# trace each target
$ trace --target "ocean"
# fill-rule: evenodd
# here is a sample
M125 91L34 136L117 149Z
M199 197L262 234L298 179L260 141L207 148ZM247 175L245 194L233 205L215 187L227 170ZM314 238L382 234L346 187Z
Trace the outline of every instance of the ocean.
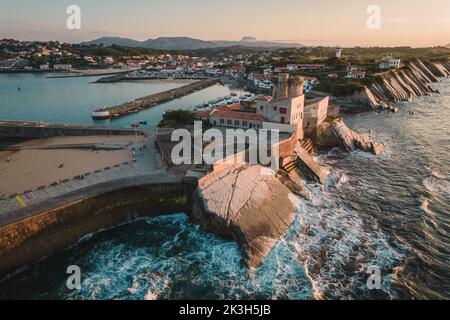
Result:
M300 201L295 221L284 238L278 243L260 268L251 272L244 267L237 244L206 233L190 222L184 213L138 220L111 230L106 230L83 238L77 244L54 256L27 267L23 271L0 280L0 299L22 298L31 299L296 299L450 299L449 241L450 213L450 78L436 85L442 94L417 98L411 103L400 103L399 112L390 114L370 112L343 117L349 127L361 132L368 132L377 140L385 143L386 147L380 156L357 152L348 154L337 148L319 156L318 161L332 169L333 173L327 185L308 184L312 199ZM81 269L82 281L81 291L72 291L66 288L66 267L77 264ZM369 290L367 267L376 267L381 271L381 289ZM10 104L15 106L19 117L21 105L10 97ZM5 118L2 95L0 118ZM409 114L408 110L415 110L414 116Z

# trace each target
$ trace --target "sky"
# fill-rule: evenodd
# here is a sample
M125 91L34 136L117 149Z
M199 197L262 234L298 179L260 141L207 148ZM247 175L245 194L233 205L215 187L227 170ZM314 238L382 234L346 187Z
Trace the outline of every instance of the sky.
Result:
M56 40L72 43L95 39L104 36L117 36L141 40L166 36L186 36L207 40L239 40L244 36L251 36L263 40L301 43L314 46L319 45L334 46L339 44L344 47L357 46L407 46L420 47L450 44L450 0L259 0L89 0L0 0L0 38L12 38L20 40ZM66 21L69 16L66 12L68 5L78 5L81 10L81 30L69 30L66 26ZM380 29L369 29L366 22L373 17L366 11L371 4L380 7Z

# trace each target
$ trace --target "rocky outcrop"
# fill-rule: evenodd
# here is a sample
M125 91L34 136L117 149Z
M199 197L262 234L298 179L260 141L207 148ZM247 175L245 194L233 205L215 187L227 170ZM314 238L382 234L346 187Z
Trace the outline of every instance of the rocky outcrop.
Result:
M381 143L371 141L367 135L360 134L348 128L342 119L335 119L333 121L322 123L317 130L316 143L319 147L329 148L341 146L350 152L358 149L366 152L370 152L378 156L382 151L384 147Z
M368 89L373 95L378 103L385 101L411 101L413 97L430 95L438 92L429 85L439 81L438 77L445 77L450 75L450 66L447 61L441 62L429 62L425 63L420 60L412 60L406 67L383 75L381 81L371 84Z
M420 60L413 60L408 63L408 65L398 70L388 72L380 76L379 80L374 82L363 90L350 96L340 97L335 97L332 101L340 106L340 113L357 113L379 109L394 112L398 110L389 104L390 102L409 101L418 96L427 96L436 93L440 93L429 84L438 82L439 78L450 76L450 63L446 61L424 62Z
M428 66L429 68L433 73L435 75L438 77L446 77L450 76L450 65L447 60L442 62L434 62L429 64Z
M311 178L318 181L323 184L325 184L328 176L330 173L329 169L318 164L308 152L301 146L300 142L297 142L295 148L295 152L298 158L298 162L299 168Z
M258 165L245 165L238 167L231 167L217 172L213 172L200 180L198 189L196 193L193 211L193 218L207 231L225 237L235 239L242 249L246 265L251 268L257 268L267 256L278 240L284 236L294 219L296 210L295 203L299 201L277 177L273 171Z
M315 140L314 138L315 145L319 148L323 149L327 149L339 146L340 145L340 141L336 136L333 130L332 129L332 122L328 121L319 125L316 131Z
M380 143L371 141L367 136L358 133L348 128L346 124L340 119L334 121L331 127L332 130L340 141L342 146L344 146L346 150L350 152L358 149L366 152L370 152L378 156L382 151L384 146Z
M380 107L380 105L373 93L367 88L364 90L356 93L350 96L336 97L332 99L333 103L339 104L339 109L341 113L356 113L369 111L374 110Z

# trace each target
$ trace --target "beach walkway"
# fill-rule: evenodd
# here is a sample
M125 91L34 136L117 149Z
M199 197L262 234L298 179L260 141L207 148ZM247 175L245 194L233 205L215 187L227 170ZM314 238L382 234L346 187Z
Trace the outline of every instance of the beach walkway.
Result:
M62 181L54 182L48 185L39 187L35 189L22 192L17 195L10 195L5 199L0 199L0 215L9 212L25 207L35 205L41 202L91 186L102 183L120 179L138 177L146 175L157 175L172 176L166 170L162 163L159 155L154 147L154 134L150 134L144 142L132 145L136 151L134 159L123 163L90 172L80 172L78 176L68 179ZM142 147L146 144L146 148Z

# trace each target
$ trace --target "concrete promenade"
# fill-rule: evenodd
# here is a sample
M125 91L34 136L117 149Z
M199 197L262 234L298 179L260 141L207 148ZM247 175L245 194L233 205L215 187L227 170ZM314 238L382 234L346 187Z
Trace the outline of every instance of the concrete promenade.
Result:
M0 120L0 138L10 138L31 139L66 136L91 136L126 135L142 135L145 133L141 130L130 129L124 128L114 128L102 126L62 123L49 123L33 121L4 120Z
M29 190L17 195L10 195L8 199L0 199L0 215L25 207L33 206L42 202L94 185L120 179L152 175L163 175L168 177L175 176L167 171L163 165L159 155L154 147L154 134L150 134L143 144L135 144L136 156L132 161L123 163L115 166L103 168L93 172L79 172L79 176L73 177L72 179L61 181L56 181L49 185L40 187L34 190ZM140 151L144 144L148 147Z

